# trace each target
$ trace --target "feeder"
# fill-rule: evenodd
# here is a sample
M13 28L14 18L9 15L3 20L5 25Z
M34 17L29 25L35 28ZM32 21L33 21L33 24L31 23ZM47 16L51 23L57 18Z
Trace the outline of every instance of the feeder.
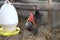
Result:
M0 28L0 35L3 36L12 36L16 35L20 32L20 28L16 27L16 28L17 29L12 32L7 31L5 32L4 33L3 28Z
M19 33L20 29L21 28L16 27L18 23L18 17L17 12L13 5L7 0L6 0L4 4L2 6L0 12L1 16L0 20L1 18L1 23L0 24L1 26L0 31L0 35L7 36L15 35Z

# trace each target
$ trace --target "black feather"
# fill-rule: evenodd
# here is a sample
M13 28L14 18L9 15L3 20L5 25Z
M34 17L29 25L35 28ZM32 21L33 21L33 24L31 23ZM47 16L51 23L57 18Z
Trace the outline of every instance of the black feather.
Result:
M42 16L44 16L38 11L40 10L36 10L35 13L34 18L36 22L40 24L42 20Z

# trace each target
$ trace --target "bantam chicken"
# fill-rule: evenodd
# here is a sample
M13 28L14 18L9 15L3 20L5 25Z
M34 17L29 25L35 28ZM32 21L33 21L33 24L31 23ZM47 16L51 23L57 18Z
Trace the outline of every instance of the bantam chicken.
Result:
M42 14L40 14L38 10L34 13L36 14L34 16L32 12L30 12L30 15L28 19L27 20L26 24L25 24L28 31L32 32L33 34L37 34L38 33L38 29L37 24L39 23L40 24L42 16Z

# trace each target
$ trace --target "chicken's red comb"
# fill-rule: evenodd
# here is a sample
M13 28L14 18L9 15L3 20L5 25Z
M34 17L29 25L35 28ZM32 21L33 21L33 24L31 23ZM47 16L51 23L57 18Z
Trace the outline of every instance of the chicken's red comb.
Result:
M33 14L34 13L30 12L30 16L33 16Z

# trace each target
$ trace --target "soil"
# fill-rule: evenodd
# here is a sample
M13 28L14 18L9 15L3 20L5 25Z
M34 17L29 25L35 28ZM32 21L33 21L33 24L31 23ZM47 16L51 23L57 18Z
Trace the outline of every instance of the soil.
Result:
M34 35L25 28L25 24L26 20L25 18L18 18L20 19L19 22L18 27L22 28L21 29L20 33L17 35L9 37L0 36L0 40L60 40L60 27L52 29L52 28L47 25L46 26L42 25L41 24L39 28L38 26L38 34L36 35Z

